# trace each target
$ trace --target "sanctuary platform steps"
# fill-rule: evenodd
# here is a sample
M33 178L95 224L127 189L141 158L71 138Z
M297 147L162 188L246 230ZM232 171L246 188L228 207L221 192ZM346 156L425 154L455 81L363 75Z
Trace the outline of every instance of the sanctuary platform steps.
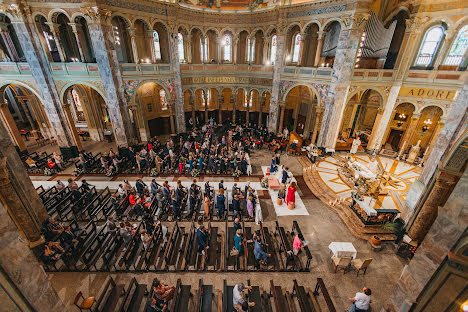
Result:
M389 231L384 229L379 225L364 225L354 212L349 206L351 202L346 200L342 201L342 198L331 192L323 182L316 170L314 165L305 155L298 158L299 163L303 166L303 177L307 185L315 196L316 196L328 207L334 210L339 216L354 236L362 239L369 240L374 235L378 235L381 240L395 240L395 235Z

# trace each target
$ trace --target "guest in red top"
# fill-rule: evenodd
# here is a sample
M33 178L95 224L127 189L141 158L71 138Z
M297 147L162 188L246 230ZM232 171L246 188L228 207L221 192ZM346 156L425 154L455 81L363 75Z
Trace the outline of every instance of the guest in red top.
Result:
M287 199L287 203L288 205L290 201L291 202L295 203L295 197L296 187L296 183L294 182L292 182L288 188Z
M129 196L129 202L132 206L135 205L136 201L136 198L134 192L132 191Z
M51 169L55 167L56 165L56 164L50 157L47 162L48 167Z

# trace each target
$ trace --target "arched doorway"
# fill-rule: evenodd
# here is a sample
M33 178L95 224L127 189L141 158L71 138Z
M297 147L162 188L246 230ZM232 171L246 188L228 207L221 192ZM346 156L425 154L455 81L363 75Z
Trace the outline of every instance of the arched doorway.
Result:
M138 108L134 116L140 129L140 133L146 132L145 136L153 137L159 135L163 135L175 133L173 114L173 110L171 107L168 92L161 86L154 82L148 82L143 84L137 89L135 101Z
M101 141L106 137L110 142L113 132L112 125L106 103L103 97L93 88L87 85L81 84L76 84L65 89L63 102L70 105L66 109L70 108L70 113L72 120L68 121L73 123L81 138L85 141L87 137L94 141Z
M428 156L431 148L435 143L439 135L440 131L443 126L441 122L441 117L443 116L443 112L441 108L437 106L427 106L421 110L420 118L416 127L414 136L410 139L408 147L409 148L419 143L420 149L420 156Z
M55 133L52 129L44 108L38 97L30 90L23 86L15 84L10 84L0 88L1 109L1 113L3 121L10 134L12 139L22 152L29 146L36 143L36 141L45 138L51 138L55 137Z
M383 99L379 92L371 89L367 89L356 93L348 102L344 110L342 121L336 147L337 151L338 149L345 150L350 149L354 137L359 136L361 140L361 145L364 149L366 147L371 137L378 111L383 105Z
M325 34L318 64L318 66L327 67L332 67L334 62L335 57L341 30L341 25L338 21L334 21L327 25L326 25L324 30Z
M285 99L284 114L282 121L281 129L288 128L289 131L294 131L304 136L304 138L308 138L310 134L312 124L311 120L316 120L312 117L317 114L317 96L307 85L299 85L291 89L287 94Z
M387 150L391 150L395 152L399 151L404 141L404 137L407 132L409 126L415 109L414 105L410 103L402 103L397 106L394 110L391 119L389 123L387 132L387 136L384 142L383 148Z

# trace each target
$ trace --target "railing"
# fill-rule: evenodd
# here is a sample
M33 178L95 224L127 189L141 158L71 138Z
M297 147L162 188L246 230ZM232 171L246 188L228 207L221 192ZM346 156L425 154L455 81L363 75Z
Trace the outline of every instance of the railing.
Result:
M99 76L99 69L97 63L83 63L79 62L63 63L56 63L52 62L54 63L49 63L49 65L52 75L69 76Z
M462 85L465 78L468 73L465 71L460 71L438 70L425 70L411 69L408 73L404 81L411 82L422 82L426 84L430 84L432 83L439 84L443 84Z
M283 69L282 76L293 78L309 78L324 79L328 80L331 78L332 70L334 70L330 67L305 67L289 66L285 66Z
M190 72L216 73L222 73L224 74L236 72L246 72L264 74L271 76L273 71L273 65L264 65L242 64L180 64L181 71Z
M0 75L31 75L31 72L29 64L25 62L17 62L19 63L11 62L0 62Z
M317 296L319 295L319 291L321 290L329 312L336 312L336 308L335 308L332 300L324 283L322 278L317 278L317 281L313 295Z
M351 80L354 81L392 81L395 79L396 71L397 70L391 69L354 69L353 74Z
M143 64L129 63L120 64L123 77L124 76L149 76L161 74L170 74L172 69L170 64L149 64L141 63Z

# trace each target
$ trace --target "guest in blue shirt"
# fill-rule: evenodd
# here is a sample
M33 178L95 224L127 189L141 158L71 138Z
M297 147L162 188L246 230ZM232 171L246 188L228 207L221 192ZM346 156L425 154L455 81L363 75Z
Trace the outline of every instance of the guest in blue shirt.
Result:
M240 229L238 229L234 238L235 247L239 252L239 254L241 254L243 249L242 246L243 239L242 234L242 230Z
M282 177L282 183L285 184L288 178L288 172L289 168L287 166L284 170L283 168Z
M270 168L270 172L273 173L276 171L276 161L275 156L272 156Z
M196 238L197 238L198 249L204 256L205 252L209 247L207 244L207 231L204 227L204 225L200 225L198 229L197 230L197 234Z
M222 218L224 216L225 204L224 190L222 189L221 188L218 192L218 194L216 200L217 205L218 213L219 218Z
M254 253L256 260L260 260L263 265L266 265L267 259L267 258L271 256L271 254L266 253L263 249L263 245L260 241L260 237L256 237L254 244Z

